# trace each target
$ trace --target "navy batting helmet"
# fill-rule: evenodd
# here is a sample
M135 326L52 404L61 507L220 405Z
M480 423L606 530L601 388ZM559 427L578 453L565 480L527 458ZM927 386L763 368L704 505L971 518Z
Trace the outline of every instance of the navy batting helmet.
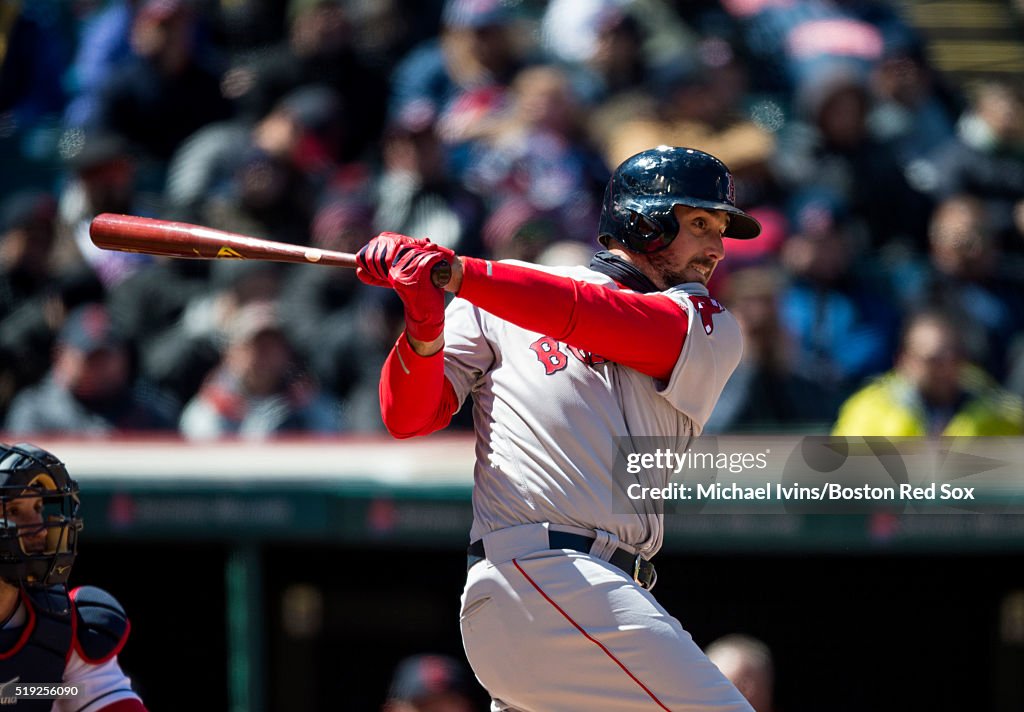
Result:
M0 443L0 577L14 584L49 586L66 582L76 555L78 533L83 525L79 515L78 484L70 477L63 463L50 453L36 446L26 443L8 445Z
M659 146L630 157L616 168L606 188L599 226L599 238L604 245L609 238L619 241L633 252L650 253L666 248L678 234L679 224L673 213L674 205L680 205L728 212L731 217L725 236L742 239L754 238L761 232L761 226L755 219L735 206L735 190L732 174L720 160L709 154L692 148Z

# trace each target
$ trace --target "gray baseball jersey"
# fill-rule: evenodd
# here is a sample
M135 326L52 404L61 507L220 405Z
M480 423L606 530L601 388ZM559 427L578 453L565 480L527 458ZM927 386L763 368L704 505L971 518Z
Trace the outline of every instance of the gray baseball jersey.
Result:
M661 548L662 516L652 511L612 514L612 476L616 437L661 436L680 439L683 448L691 436L699 434L741 354L741 336L735 319L697 282L664 291L682 309L687 333L679 358L667 383L504 321L458 298L447 308L445 330L445 372L461 402L472 393L477 444L477 461L473 494L474 522L470 537L473 541L492 531L539 521L608 532L649 558ZM616 289L620 288L608 276L583 267L538 268Z

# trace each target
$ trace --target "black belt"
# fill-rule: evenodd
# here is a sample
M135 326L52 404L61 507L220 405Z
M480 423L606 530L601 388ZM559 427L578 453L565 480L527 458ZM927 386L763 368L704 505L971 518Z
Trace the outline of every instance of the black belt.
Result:
M656 582L657 576L653 563L638 555L632 554L622 548L618 548L608 561L623 570L641 587L648 590L652 588ZM585 553L589 553L595 537L578 534L548 530L549 549L569 549ZM472 567L476 563L486 558L482 540L477 540L468 546L468 567Z

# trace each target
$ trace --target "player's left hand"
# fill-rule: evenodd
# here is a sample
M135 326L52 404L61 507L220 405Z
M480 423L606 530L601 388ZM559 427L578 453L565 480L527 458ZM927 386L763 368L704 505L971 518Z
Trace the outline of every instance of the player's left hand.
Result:
M391 282L388 273L396 257L409 247L413 246L429 244L429 240L409 237L398 233L388 232L382 232L361 248L356 255L358 279L364 283L372 286L391 287Z
M456 259L455 253L447 248L427 241L424 245L409 246L394 261L389 272L390 283L404 304L406 321L406 332L409 337L424 342L431 342L442 336L444 325L444 290L435 286L432 280L432 268L443 260L452 265Z

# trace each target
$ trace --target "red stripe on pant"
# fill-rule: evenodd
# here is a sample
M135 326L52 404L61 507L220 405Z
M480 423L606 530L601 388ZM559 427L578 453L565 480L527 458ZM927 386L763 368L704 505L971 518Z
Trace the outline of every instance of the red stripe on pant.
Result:
M646 686L619 660L600 642L589 634L568 614L544 592L541 588L520 566L517 560L513 559L512 561L516 568L549 604L553 607L575 628L585 637L597 646L613 661L665 712L672 712L669 708L664 705L650 689Z

